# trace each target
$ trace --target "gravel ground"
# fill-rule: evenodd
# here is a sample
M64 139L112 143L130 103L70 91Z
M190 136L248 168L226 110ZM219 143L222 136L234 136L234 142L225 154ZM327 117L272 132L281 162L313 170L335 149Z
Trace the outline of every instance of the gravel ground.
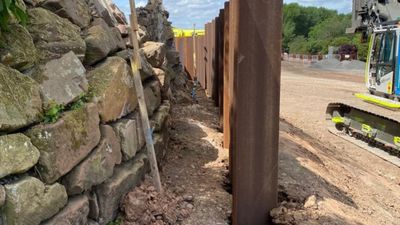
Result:
M315 68L317 69L333 71L344 72L349 72L356 73L363 72L365 68L365 63L361 61L355 60L350 60L340 61L334 58L332 59L325 59L317 62L311 65L311 68Z
M281 126L279 187L280 191L280 207L270 212L277 224L337 224L400 225L400 168L395 166L344 140L329 133L325 126L325 109L328 103L340 99L351 99L354 92L365 92L362 74L330 72L309 68L300 64L283 62L282 75Z

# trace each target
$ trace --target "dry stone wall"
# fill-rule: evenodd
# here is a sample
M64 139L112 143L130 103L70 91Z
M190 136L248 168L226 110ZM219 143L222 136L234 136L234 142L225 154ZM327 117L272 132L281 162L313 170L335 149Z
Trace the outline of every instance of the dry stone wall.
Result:
M125 15L109 0L21 0L29 17L28 25L10 24L10 31L0 33L0 221L0 225L105 225L117 218L120 201L127 192L141 183L149 168L144 136L138 112L138 103L129 63L132 46L129 42L129 28ZM157 156L160 163L167 152L168 124L171 102L184 98L186 78L173 45L173 35L167 13L158 1L150 1L147 6L137 9L140 25L139 39L142 65L141 76L152 128Z

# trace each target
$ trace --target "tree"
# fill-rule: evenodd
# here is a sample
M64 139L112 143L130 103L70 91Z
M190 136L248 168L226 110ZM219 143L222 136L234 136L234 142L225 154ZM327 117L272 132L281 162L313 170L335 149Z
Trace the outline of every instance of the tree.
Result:
M311 7L303 7L296 3L289 4L285 4L283 10L284 15L283 16L282 47L285 52L304 54L327 54L329 46L334 46L339 47L342 45L354 45L358 48L359 58L361 59L365 59L368 51L368 44L360 42L359 34L354 35L346 34L345 32L347 28L351 26L351 14L338 14L337 11L323 8Z
M351 25L351 19L349 15L336 15L322 21L310 29L309 34L310 38L315 39L333 39L337 37L345 36L346 28L350 27Z

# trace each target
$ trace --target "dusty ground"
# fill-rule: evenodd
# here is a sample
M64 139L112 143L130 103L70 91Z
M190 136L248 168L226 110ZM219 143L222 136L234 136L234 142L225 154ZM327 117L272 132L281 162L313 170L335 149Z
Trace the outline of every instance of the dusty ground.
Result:
M174 105L171 112L171 121L170 140L167 155L162 167L161 178L164 184L165 194L161 196L156 193L148 181L141 188L137 188L126 196L122 209L126 212L124 225L172 224L195 225L222 225L229 224L229 217L231 213L231 196L224 188L227 171L228 159L228 151L222 148L222 134L219 130L218 108L214 107L213 102L205 97L203 90L198 90L198 97L199 104L185 103Z
M223 135L219 130L219 125L218 108L215 107L212 101L206 98L203 91L199 89L198 94L199 104L182 104L174 106L171 113L172 117L171 141L169 147L169 152L163 172L163 179L169 184L181 189L187 195L191 195L194 199L193 203L194 207L190 217L183 222L184 225L223 225L229 223L228 219L231 211L231 195L225 191L223 186L227 172L228 158L229 158L228 151L222 148L222 143Z
M329 102L339 99L352 98L352 92L364 92L363 75L342 74L316 70L310 70L299 64L289 64L284 62L282 74L281 125L280 158L280 166L279 179L281 207L271 212L276 218L276 222L284 224L357 224L381 225L385 224L396 225L400 224L400 168L395 166L344 140L329 133L325 127L325 108Z

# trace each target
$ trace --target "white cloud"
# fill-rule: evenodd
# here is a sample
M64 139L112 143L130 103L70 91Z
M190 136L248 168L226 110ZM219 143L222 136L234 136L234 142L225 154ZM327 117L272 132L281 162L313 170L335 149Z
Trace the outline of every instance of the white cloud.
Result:
M219 10L224 7L224 2L227 0L163 0L166 8L170 13L170 19L173 23L174 26L184 28L192 28L194 23L199 28L203 27L205 23L210 21L214 18L219 15ZM310 6L327 7L325 8L335 9L342 13L347 13L351 11L352 4L350 0L338 0L334 1L322 0L284 0L285 3L289 3L296 2L301 5ZM113 0L124 12L129 12L129 0ZM147 0L137 0L136 3L137 7L146 5Z

